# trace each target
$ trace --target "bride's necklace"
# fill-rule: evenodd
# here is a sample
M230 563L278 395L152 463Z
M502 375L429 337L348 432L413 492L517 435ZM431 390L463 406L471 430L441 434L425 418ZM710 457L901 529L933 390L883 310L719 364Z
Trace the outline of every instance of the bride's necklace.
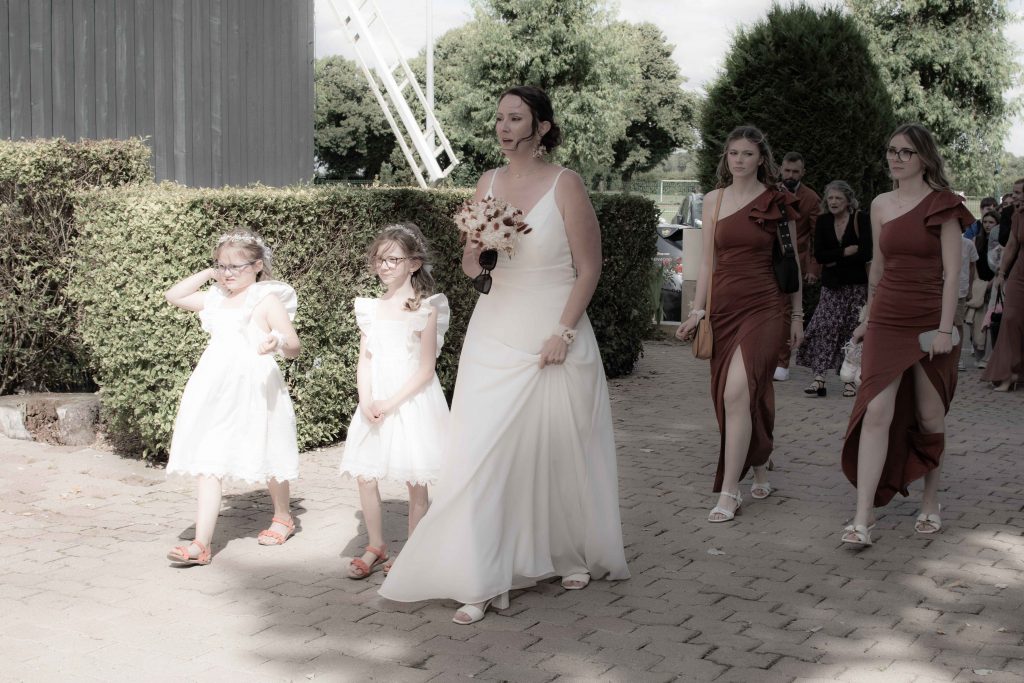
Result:
M508 172L513 178L517 179L521 179L535 174L541 170L541 167L535 167L530 170L522 171L518 172L513 170L511 166L507 166L506 168Z

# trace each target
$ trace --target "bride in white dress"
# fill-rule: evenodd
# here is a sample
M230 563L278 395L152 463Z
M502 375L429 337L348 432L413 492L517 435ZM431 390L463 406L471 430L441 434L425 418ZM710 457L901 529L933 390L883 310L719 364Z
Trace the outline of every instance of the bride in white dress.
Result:
M619 512L615 446L607 387L600 354L586 310L597 285L601 266L600 228L580 176L543 160L543 155L561 141L548 96L536 87L511 88L498 101L495 131L509 166L485 173L477 184L476 200L492 195L522 209L533 232L523 236L512 259L500 253L489 295L479 296L465 337L451 411L451 436L433 502L379 590L383 597L403 603L444 597L466 603L455 613L454 622L466 625L482 619L488 606L507 608L509 590L527 587L542 579L559 576L565 589L584 588L591 578L628 579ZM479 248L467 243L462 268L471 278L480 274Z

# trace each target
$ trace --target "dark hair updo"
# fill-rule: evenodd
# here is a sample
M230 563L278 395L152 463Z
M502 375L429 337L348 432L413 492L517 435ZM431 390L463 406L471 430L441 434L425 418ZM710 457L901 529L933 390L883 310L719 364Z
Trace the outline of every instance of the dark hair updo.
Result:
M505 97L511 95L519 97L529 108L532 114L531 137L538 134L540 123L545 121L550 123L550 128L540 139L539 144L543 145L549 153L562 143L562 136L560 128L554 119L553 107L550 99L545 91L538 87L525 85L509 88L498 97L498 103ZM516 144L518 145L523 140L519 140Z

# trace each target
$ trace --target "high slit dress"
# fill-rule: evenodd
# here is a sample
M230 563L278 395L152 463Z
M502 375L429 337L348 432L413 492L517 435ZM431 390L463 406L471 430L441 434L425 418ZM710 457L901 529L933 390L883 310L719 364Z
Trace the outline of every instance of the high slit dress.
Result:
M439 479L430 508L402 550L378 593L389 600L410 602L447 597L466 604L486 601L511 589L525 588L549 577L583 573L613 580L628 579L620 522L616 454L609 396L598 344L586 313L578 322L575 339L562 365L539 366L541 347L556 329L576 278L562 215L555 201L556 180L525 218L533 232L523 236L513 257L500 253L490 293L478 297L464 340L451 409L450 432Z
M1024 262L1024 222L1019 222L1013 228L1017 246L1015 254L1004 249L1001 266L1004 271L1009 271L1004 279L1003 290L1005 299L1003 313L998 337L986 369L982 376L983 381L998 382L1009 381L1014 374L1019 378L1024 377Z
M919 334L939 328L942 311L943 268L940 236L942 224L953 218L963 226L975 221L959 196L949 191L934 191L910 211L882 225L878 246L884 258L884 271L872 299L867 331L863 342L862 381L851 415L842 452L842 469L848 480L856 487L859 443L862 423L868 404L896 379L900 378L884 467L874 498L875 507L884 506L898 493L908 496L908 485L938 466L944 449L944 433L923 433L918 424L913 366L919 362L948 412L957 384L960 344L949 353L930 358L920 349Z
M780 316L784 295L777 284L772 266L773 241L777 239L777 226L782 217L780 206L785 204L790 221L798 218L795 198L788 193L767 188L763 193L739 210L720 220L715 227L715 267L713 273L710 317L714 340L711 361L711 394L721 435L719 459L713 492L721 492L723 476L726 420L724 394L729 365L736 350L740 348L747 376L752 426L749 448L740 478L744 477L750 468L764 466L772 453L775 412L773 376L777 364Z

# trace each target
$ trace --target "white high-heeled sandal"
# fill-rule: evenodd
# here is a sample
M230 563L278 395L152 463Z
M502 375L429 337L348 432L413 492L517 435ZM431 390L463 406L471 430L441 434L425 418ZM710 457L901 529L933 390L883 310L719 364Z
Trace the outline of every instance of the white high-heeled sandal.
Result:
M774 489L768 481L762 482L757 482L756 479L756 470L760 468L752 468L752 475L756 480L751 483L750 494L751 498L758 500L762 500L770 496ZM767 466L765 466L765 472L767 472Z
M561 584L564 589L571 590L579 590L585 588L589 583L591 578L589 573L578 573L564 576L561 580Z
M708 522L717 523L732 521L736 515L740 514L742 503L742 498L740 492L734 493L723 491L720 494L734 499L737 504L734 510L729 511L717 504L711 511L708 516ZM717 514L723 517L718 519L713 517Z
M483 619L488 608L492 606L497 610L507 609L509 606L509 593L505 592L483 603L482 608L472 604L465 604L458 609L452 619L453 622L460 625L470 625ZM464 614L470 618L464 621L457 618L460 613Z

